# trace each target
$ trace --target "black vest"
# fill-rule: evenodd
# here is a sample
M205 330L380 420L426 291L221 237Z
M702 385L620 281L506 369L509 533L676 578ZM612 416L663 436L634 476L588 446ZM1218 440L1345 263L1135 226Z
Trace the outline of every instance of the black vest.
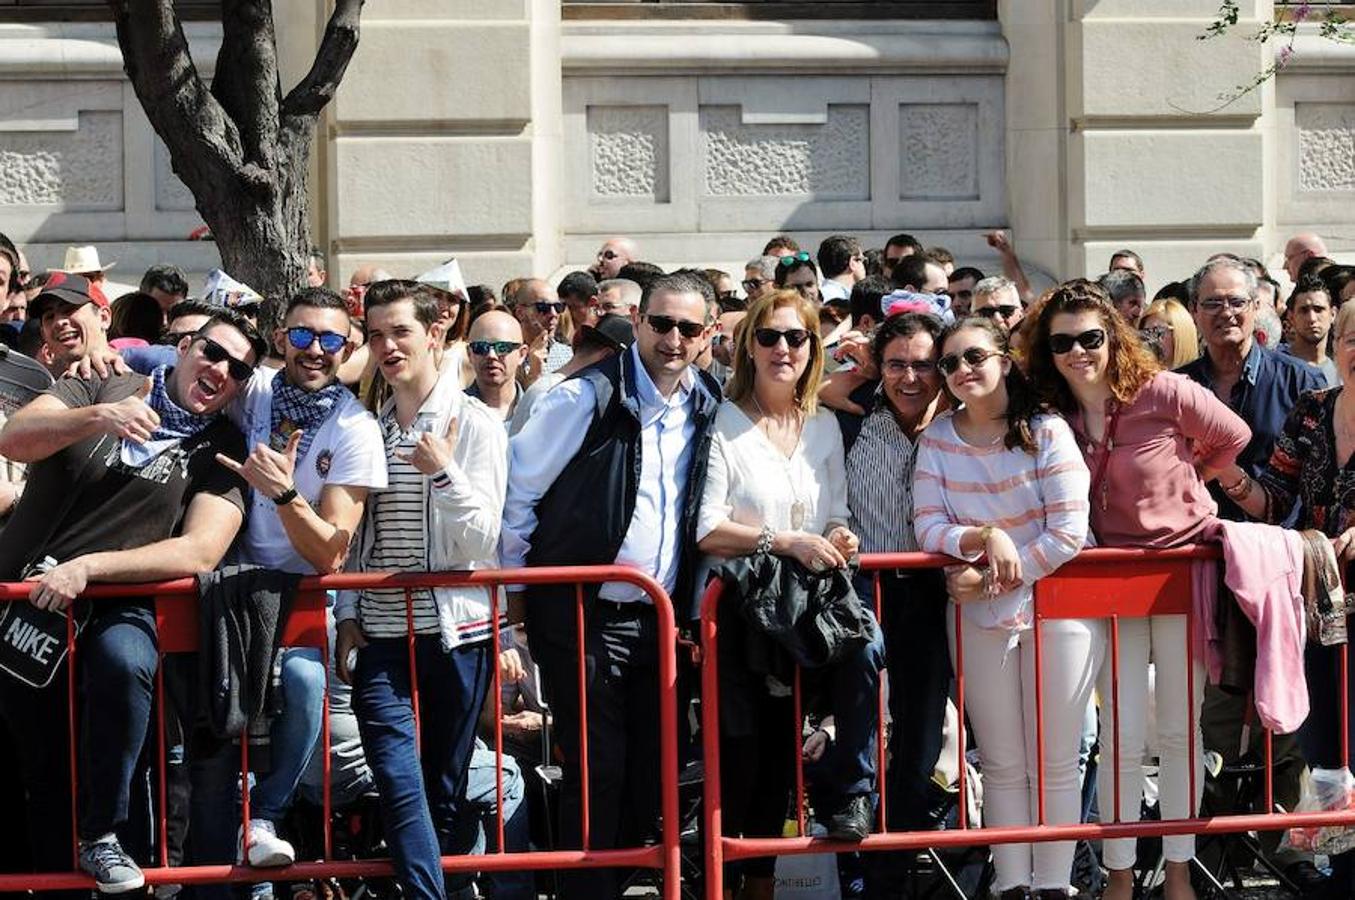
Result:
M538 523L531 536L526 562L529 566L598 565L614 563L633 518L641 472L641 431L632 352L625 351L571 376L589 381L594 390L595 404L592 420L581 447L537 504ZM696 520L709 457L710 431L721 394L716 380L698 369L690 416L695 426L694 443L681 516L678 575L672 600L679 623L696 619L698 612L694 588ZM527 588L526 618L530 631L560 637L575 634L574 586L541 585ZM585 585L585 603L596 597L598 585Z

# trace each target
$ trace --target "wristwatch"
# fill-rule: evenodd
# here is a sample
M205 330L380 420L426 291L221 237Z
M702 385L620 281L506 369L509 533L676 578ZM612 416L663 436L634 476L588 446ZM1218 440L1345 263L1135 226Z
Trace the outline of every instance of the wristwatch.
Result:
M297 487L293 485L286 490L272 499L276 506L282 506L292 502L298 495Z

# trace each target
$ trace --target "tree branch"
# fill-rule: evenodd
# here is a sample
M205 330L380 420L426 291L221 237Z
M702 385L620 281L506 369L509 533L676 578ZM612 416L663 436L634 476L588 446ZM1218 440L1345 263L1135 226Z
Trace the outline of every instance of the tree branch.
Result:
M223 42L217 58L211 91L239 131L244 160L266 169L272 168L272 153L279 127L280 88L271 0L222 0Z
M126 73L154 130L170 149L175 171L196 195L201 186L240 178L243 162L239 132L229 116L204 85L193 62L186 37L171 0L110 0Z
M287 95L282 104L282 116L289 118L314 118L334 96L359 41L359 22L364 0L336 0L335 8L328 22L314 61L308 73Z

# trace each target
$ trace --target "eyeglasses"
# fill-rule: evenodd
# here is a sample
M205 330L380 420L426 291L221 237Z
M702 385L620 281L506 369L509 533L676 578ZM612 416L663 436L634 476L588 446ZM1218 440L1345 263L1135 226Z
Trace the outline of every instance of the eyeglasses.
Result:
M753 292L758 290L763 286L770 282L768 279L747 279L742 281L742 285L746 292Z
M799 253L791 255L782 256L779 261L779 266L790 266L798 263L809 262L811 258L807 251L800 251Z
M731 290L718 293L716 296L717 302L726 302L735 301L740 299L735 291Z
M962 362L972 370L978 368L991 358L1006 356L1001 351L989 350L979 347L971 347L959 354L948 354L940 357L937 363L938 369L946 376L952 375L959 369Z
M492 352L498 356L503 357L521 347L521 343L510 341L496 341L478 340L469 342L469 348L472 354L478 356L487 356Z
M535 310L538 314L545 315L553 312L557 315L562 314L566 307L565 303L560 301L553 302L539 301L533 304Z
M701 335L706 329L705 324L688 320L681 320L661 315L646 315L645 319L654 332L661 335L667 334L675 328L683 338L693 339Z
M1169 325L1157 325L1155 326L1150 326L1139 329L1140 336L1148 340L1155 341L1162 341L1166 336L1174 331L1173 327Z
M297 350L307 350L318 340L322 351L327 354L338 353L347 344L347 336L331 331L318 332L308 327L296 326L287 329L286 336L290 345Z
M1019 311L1020 307L1016 305L998 305L1000 306L988 307L972 311L974 315L980 316L985 318L992 319L1000 317L1004 319L1011 318Z
M911 370L914 376L919 378L929 376L937 370L937 364L930 361L915 361L889 360L884 362L883 368L887 376L900 377L907 371Z
M1254 303L1251 297L1224 297L1222 298L1211 298L1198 301L1199 308L1203 311L1212 314L1217 314L1226 308L1230 312L1243 312Z
M783 331L765 327L755 329L754 336L758 344L765 348L774 348L783 337L789 349L797 349L804 345L810 338L810 332L802 328L790 329Z
M236 382L243 382L249 380L255 368L250 364L236 358L231 355L228 350L207 336L198 336L202 346L202 354L209 363L216 365L223 361L227 363L229 376Z
M1064 333L1051 333L1049 337L1049 346L1052 353L1056 355L1062 355L1070 352L1075 344L1086 350L1094 350L1100 347L1105 343L1106 333L1103 329L1097 328L1085 331L1075 335Z

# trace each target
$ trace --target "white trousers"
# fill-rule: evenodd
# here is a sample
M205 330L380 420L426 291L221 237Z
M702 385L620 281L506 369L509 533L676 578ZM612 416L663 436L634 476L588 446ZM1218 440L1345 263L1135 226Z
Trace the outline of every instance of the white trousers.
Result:
M1021 632L1017 646L1007 653L1008 631L984 629L965 621L962 629L966 711L974 729L976 743L982 759L984 826L1028 826L1038 821L1038 792L1034 631ZM1044 733L1045 824L1078 823L1081 813L1078 762L1083 720L1105 646L1104 623L1094 620L1057 620L1041 624ZM1074 847L1072 842L994 845L995 893L1019 886L1065 889L1069 886ZM953 655L955 643L956 609L952 604L947 618Z
M1118 729L1113 714L1111 630L1108 621L1105 627L1106 644L1097 686L1100 699L1100 764L1098 772L1098 796L1102 822L1138 822L1144 787L1142 761L1149 730L1150 707L1148 665L1151 660L1155 671L1154 695L1157 745L1149 750L1159 756L1159 801L1162 819L1187 818L1191 813L1187 697L1194 723L1196 811L1203 787L1203 753L1199 720L1205 676L1202 661L1194 662L1193 698L1188 689L1187 619L1183 614L1119 620ZM1103 842L1103 861L1109 869L1131 869L1135 859L1135 841L1127 837ZM1194 855L1193 835L1164 836L1164 857L1171 862L1188 862ZM1114 814L1115 734L1119 740L1120 801L1118 818Z

